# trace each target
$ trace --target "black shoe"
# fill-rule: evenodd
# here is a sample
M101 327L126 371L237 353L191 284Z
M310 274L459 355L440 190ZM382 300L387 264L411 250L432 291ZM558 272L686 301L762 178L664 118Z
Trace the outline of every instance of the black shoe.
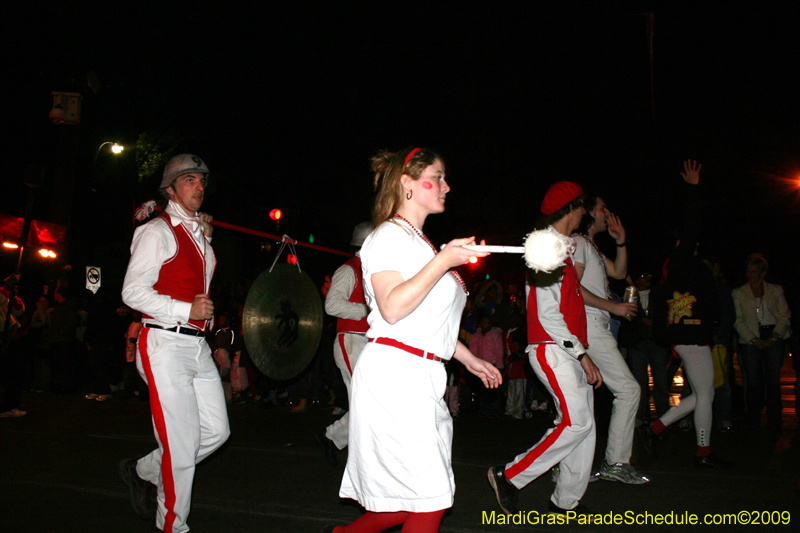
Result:
M643 425L636 429L641 439L644 449L649 456L654 459L658 459L658 452L657 447L658 441L658 437L652 430L649 425Z
M504 512L508 514L515 514L519 512L518 505L518 498L519 490L509 482L505 475L503 466L493 466L488 471L488 476L489 482L495 493L499 505Z
M322 448L325 459L333 466L337 466L338 462L337 455L337 449L333 441L326 436L326 430L323 429L315 433L315 438L320 444Z
M592 514L587 507L579 503L575 508L571 509L564 509L557 506L550 500L548 507L548 514L554 515L567 516L570 511L575 514L575 519L577 519L577 516L586 515L590 515ZM569 515L571 519L574 516ZM591 520L588 522L591 523Z
M118 466L118 471L123 482L128 486L131 504L133 509L140 518L144 520L150 520L154 518L155 514L155 507L151 501L151 494L154 487L151 483L138 477L136 470L137 459L127 459L120 462Z
M702 457L696 455L694 459L694 463L696 467L705 467L713 469L719 469L723 468L726 469L733 468L735 463L721 459L713 452L704 457Z

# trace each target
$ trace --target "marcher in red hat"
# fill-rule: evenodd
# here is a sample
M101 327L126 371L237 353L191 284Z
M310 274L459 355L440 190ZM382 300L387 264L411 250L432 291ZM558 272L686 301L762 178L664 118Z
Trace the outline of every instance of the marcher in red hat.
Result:
M586 510L579 503L589 483L595 446L595 433L592 384L596 388L603 384L600 372L587 354L587 329L585 308L572 258L575 244L569 236L578 226L585 211L582 203L584 190L576 183L565 181L551 185L542 203L543 225L568 239L570 249L563 267L548 274L539 271L532 280L528 300L528 352L531 365L542 383L556 400L556 426L547 431L540 441L505 465L491 467L487 475L501 509L509 514L519 513L518 494L522 488L560 463L560 472L549 505L549 512L564 515L569 511L586 515Z

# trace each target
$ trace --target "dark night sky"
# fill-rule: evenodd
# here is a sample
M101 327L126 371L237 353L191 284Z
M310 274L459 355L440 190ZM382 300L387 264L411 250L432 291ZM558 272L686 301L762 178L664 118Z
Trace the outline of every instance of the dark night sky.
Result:
M219 219L272 232L265 213L278 206L287 213L283 229L301 241L314 232L319 243L343 249L353 225L369 216L372 190L367 159L378 149L423 145L437 147L446 157L452 190L445 215L430 218L426 231L438 242L473 233L495 243L518 244L533 224L543 193L551 182L568 178L600 191L623 220L640 260L667 228L679 225L681 161L690 157L703 163L707 202L705 250L723 258L734 282L741 279L743 257L755 250L766 252L779 276L793 278L791 266L799 256L792 238L798 224L798 189L784 180L800 178L800 105L798 98L798 12L786 2L658 1L608 1L431 3L425 7L393 2L265 2L246 7L157 7L45 2L7 19L7 74L12 100L6 111L6 129L15 138L7 147L6 182L18 184L26 164L34 161L52 167L59 128L47 122L52 90L78 90L85 95L76 178L78 209L117 221L110 213L128 213L130 201L110 193L83 196L97 146L107 139L132 144L141 132L176 127L190 135L184 149L201 155L220 178L220 188L205 206ZM653 10L655 19L654 54L655 120L651 117L649 60L645 12ZM22 215L26 189L15 184L2 200L2 212ZM47 219L48 187L38 192L37 216ZM98 238L119 241L125 233L110 222ZM102 84L96 95L84 87L87 72L94 71ZM124 180L105 185L107 189L127 190Z

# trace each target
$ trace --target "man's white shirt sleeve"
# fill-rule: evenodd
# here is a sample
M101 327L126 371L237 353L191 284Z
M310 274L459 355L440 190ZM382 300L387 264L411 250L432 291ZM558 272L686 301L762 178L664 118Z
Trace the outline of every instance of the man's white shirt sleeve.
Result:
M325 310L329 315L344 319L353 320L360 320L368 315L369 309L367 305L358 303L350 302L349 300L355 287L356 277L352 268L348 265L342 265L336 271L333 276L328 294L325 301Z
M586 265L588 260L587 255L587 249L589 245L587 239L583 235L577 234L573 234L572 237L576 244L575 250L573 254L573 260L574 264Z
M123 301L130 307L152 317L157 322L162 325L173 326L179 323L186 324L189 320L192 303L175 300L167 295L160 294L152 287L158 281L161 265L176 253L176 245L170 228L166 227L166 221L155 221L144 225L136 230L131 247L131 258L127 269L122 292Z

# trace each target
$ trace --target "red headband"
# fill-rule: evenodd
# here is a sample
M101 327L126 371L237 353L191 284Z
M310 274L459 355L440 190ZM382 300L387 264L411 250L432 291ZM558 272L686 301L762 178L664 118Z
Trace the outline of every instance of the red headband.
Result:
M404 169L408 164L410 160L417 152L421 150L422 149L418 147L416 148L415 148L406 156L404 164Z

